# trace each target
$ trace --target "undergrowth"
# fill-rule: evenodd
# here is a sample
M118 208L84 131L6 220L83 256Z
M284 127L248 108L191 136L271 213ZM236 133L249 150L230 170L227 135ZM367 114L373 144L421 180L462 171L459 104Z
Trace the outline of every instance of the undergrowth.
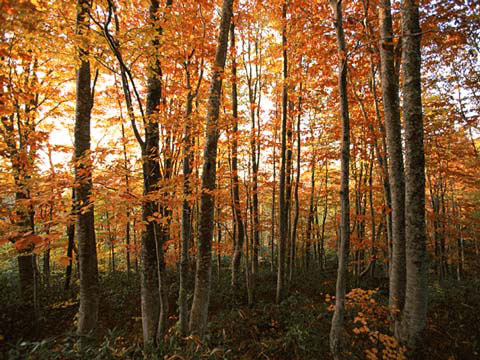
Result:
M5 291L0 292L0 358L11 359L260 359L329 359L329 335L334 289L333 275L317 270L297 273L288 290L288 295L279 305L274 302L276 277L268 268L262 269L256 279L255 304L248 306L245 288L232 295L229 284L230 276L226 262L222 273L213 275L212 291L207 336L202 340L195 337L181 337L178 332L175 301L178 290L175 272L168 273L170 310L168 334L162 348L143 349L138 277L133 273L129 276L122 272L101 274L99 322L96 338L86 346L83 353L78 352L74 321L78 306L78 284L74 280L71 291L63 291L63 273L53 274L49 290L43 287L40 296L41 313L36 332L32 327L32 315L28 306L20 303L18 297L12 296L16 285L12 274L0 274L0 285ZM430 359L478 359L480 327L477 320L480 301L480 280L471 278L463 281L447 280L440 284L434 282L430 290L428 326L426 332L426 345ZM384 281L368 281L368 289L360 288L351 290L347 296L345 336L349 344L344 359L407 359L406 349L397 344L390 331L391 326Z

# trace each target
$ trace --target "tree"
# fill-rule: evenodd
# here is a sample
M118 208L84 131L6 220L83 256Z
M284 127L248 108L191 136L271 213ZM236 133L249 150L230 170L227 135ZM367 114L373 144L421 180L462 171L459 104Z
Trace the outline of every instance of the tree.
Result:
M200 209L199 229L197 251L198 251L196 269L194 294L190 318L190 332L203 338L206 328L210 293L211 273L211 249L213 233L213 218L215 206L214 192L216 180L216 166L217 148L219 133L218 121L220 104L220 96L222 85L222 77L225 65L228 43L228 38L233 8L233 0L223 0L219 33L212 76L210 86L207 112L206 133L206 141L204 149L204 160L202 168L201 202Z
M340 194L341 210L340 241L338 257L338 269L336 285L335 311L333 316L330 333L330 347L332 355L337 359L339 358L343 347L342 340L342 333L344 325L345 307L345 297L347 278L347 271L349 252L349 235L350 230L349 207L349 147L350 143L349 112L347 92L347 56L345 40L343 28L342 7L342 0L330 0L330 5L334 13L337 40L339 64L338 65L338 89L340 100L340 110L342 129L341 154L341 179Z
M283 74L282 97L282 111L281 134L281 152L280 157L281 159L279 193L279 229L278 252L277 284L276 293L276 302L278 303L283 299L285 290L285 275L286 247L288 236L288 203L286 191L287 173L287 149L288 105L288 86L287 82L288 78L287 36L286 22L287 20L287 3L285 0L282 7L282 43L283 49L282 53L283 61Z
M79 254L80 276L80 303L77 333L81 336L79 345L83 346L83 338L94 332L97 324L98 310L98 272L94 217L94 205L91 199L92 187L92 168L90 156L90 124L94 93L95 82L91 86L90 66L88 46L88 36L90 4L89 0L78 0L77 7L76 34L81 38L81 43L78 47L78 54L80 61L80 65L77 70L76 87L77 85L75 120L75 152L74 156L75 166L75 192L76 226Z
M233 202L236 230L237 232L236 241L234 245L234 252L232 258L232 269L231 286L234 291L238 291L241 260L245 235L245 228L242 213L240 201L239 179L238 172L238 107L237 80L237 66L235 56L235 26L233 21L230 30L232 61L232 107L233 129L233 136L231 152L232 183Z
M405 125L406 164L406 294L400 336L400 340L406 343L419 356L426 356L422 351L422 333L426 326L427 306L427 261L425 223L425 162L423 138L422 102L421 91L421 53L420 49L421 31L419 20L419 4L412 0L404 0L402 4L402 26L403 32L402 49L403 103L403 117Z
M384 111L389 159L389 182L391 186L392 212L392 260L390 270L389 304L393 315L397 320L403 307L405 295L405 186L400 117L398 87L398 78L395 70L393 32L390 0L382 0L379 10L380 40L381 73Z

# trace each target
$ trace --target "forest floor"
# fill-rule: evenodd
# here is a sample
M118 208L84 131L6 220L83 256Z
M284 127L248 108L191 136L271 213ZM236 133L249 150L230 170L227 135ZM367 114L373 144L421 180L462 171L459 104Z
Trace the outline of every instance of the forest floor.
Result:
M142 336L138 277L132 273L129 278L125 272L101 273L98 342L87 349L86 355L80 356L75 346L74 323L78 306L77 283L68 291L63 291L63 274L53 274L49 290L43 289L40 295L41 313L40 321L34 326L31 308L19 304L14 273L4 272L0 275L0 359L139 359L143 358L174 359L330 359L328 343L335 272L323 273L317 269L298 273L291 283L288 296L279 306L274 303L276 277L265 267L256 278L256 303L248 307L246 297L232 295L229 288L229 271L226 263L220 276L214 272L209 317L208 335L203 342L191 337L181 339L176 330L175 304L178 287L175 274L170 274L170 328L164 347L159 351L144 351L141 344ZM455 280L434 281L430 288L428 324L425 344L427 359L463 360L480 359L480 276L472 276L460 282ZM401 352L390 336L388 313L385 306L387 291L385 280L366 279L359 287L372 291L353 291L347 313L346 339L350 345L344 359L401 358Z

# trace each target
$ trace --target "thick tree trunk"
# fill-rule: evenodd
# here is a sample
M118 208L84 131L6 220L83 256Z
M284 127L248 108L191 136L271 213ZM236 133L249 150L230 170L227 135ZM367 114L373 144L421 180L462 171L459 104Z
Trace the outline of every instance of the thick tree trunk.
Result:
M403 50L402 67L404 100L403 101L403 118L405 126L406 164L406 260L407 267L406 294L400 337L400 341L405 342L414 352L417 358L426 356L422 351L422 337L426 325L427 303L427 265L425 219L425 166L421 90L421 53L420 49L421 33L419 22L419 11L418 4L412 0L403 0L402 5Z
M164 227L151 220L156 212L160 212L157 201L147 200L142 205L142 220L147 224L142 233L141 303L144 346L155 346L163 341L168 312L168 308L165 279L165 266L163 250L163 244L165 240ZM157 58L153 58L148 69L146 111L145 140L142 147L144 197L158 189L158 182L160 178L159 147L159 130L158 119L154 119L162 98L161 65ZM159 4L159 0L151 0L149 11L150 20L154 22L158 20L157 15ZM159 37L162 33L162 28L154 24L156 36L152 42L154 49L159 47ZM172 0L168 0L166 6L172 5Z
M190 331L195 335L203 337L206 329L210 294L211 272L211 249L213 232L214 196L212 192L215 188L217 147L219 134L219 128L217 123L219 115L220 97L222 85L222 79L226 58L229 30L231 23L233 0L223 0L219 34L216 51L207 109L206 138L202 176L201 208L197 250L198 250L194 294L190 318Z
M230 28L232 59L232 104L233 128L232 153L233 200L234 204L234 220L236 224L237 234L237 238L235 244L234 253L232 259L232 270L231 285L233 291L237 291L239 287L241 259L245 235L245 231L240 202L238 167L238 105L237 82L237 67L235 57L235 27L233 22Z
M389 305L393 316L397 323L400 318L400 312L403 308L405 296L405 193L405 187L400 119L398 85L395 69L392 21L390 0L382 0L379 12L380 32L381 36L380 45L381 71L384 111L388 152L390 160L389 165L389 181L391 185L392 209L392 259L390 273Z
M83 338L94 332L97 324L98 308L98 293L99 289L96 244L94 222L94 207L91 201L92 185L92 167L89 153L90 149L90 120L93 103L93 93L90 83L90 64L87 58L86 40L89 24L88 18L90 9L90 2L86 0L77 0L77 35L84 39L84 44L78 50L80 65L77 71L76 90L76 104L74 137L75 157L75 207L78 211L76 215L76 227L78 243L80 274L80 303L77 332L80 337L80 347L83 342Z
M339 63L338 78L338 88L340 99L340 108L342 128L341 155L341 187L340 191L341 211L340 238L338 261L338 269L336 285L335 309L332 321L330 333L330 349L332 354L335 359L340 359L344 347L342 334L344 325L345 307L345 296L347 281L347 272L349 252L349 233L350 229L349 208L349 143L350 145L349 111L347 93L347 64L345 38L344 38L342 14L342 4L341 0L330 0L330 4L335 16L335 24L337 39Z

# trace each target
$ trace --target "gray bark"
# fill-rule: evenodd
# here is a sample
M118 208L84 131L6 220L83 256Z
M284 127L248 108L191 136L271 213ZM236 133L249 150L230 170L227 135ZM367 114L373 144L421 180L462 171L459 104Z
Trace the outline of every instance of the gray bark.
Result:
M338 269L336 285L335 309L332 321L330 333L330 348L332 355L335 359L340 359L344 347L342 334L344 325L345 307L345 296L347 281L347 272L349 252L349 234L350 228L349 207L349 146L350 142L349 127L349 111L347 93L347 60L346 47L343 29L342 18L342 4L341 0L330 0L330 4L334 12L338 51L339 62L338 67L338 85L340 100L340 109L342 128L341 155L341 186L340 193L341 211L340 240L338 258Z
M187 284L189 277L189 251L192 231L191 220L192 210L189 199L192 193L190 179L192 174L193 152L193 143L191 135L191 115L193 111L193 101L197 94L192 91L190 80L190 73L188 67L189 63L185 64L187 76L187 86L189 90L186 103L184 132L183 145L183 189L182 214L181 225L182 223L181 244L180 277L179 290L179 316L180 330L183 336L186 336L188 331L188 306L187 301L188 293Z
M387 146L389 157L389 181L391 185L392 215L392 253L390 275L389 305L393 316L398 322L400 313L403 307L405 294L405 185L402 146L398 88L398 84L395 73L394 54L393 33L390 0L383 0L379 9L379 18L381 39L380 44L381 71L384 111L387 140Z
M427 303L427 265L425 221L425 166L421 90L421 52L420 48L421 34L418 3L412 0L403 0L402 5L402 21L403 37L402 42L403 52L402 65L403 87L403 118L405 126L406 164L406 260L407 267L406 295L402 321L402 329L400 334L400 340L405 343L414 351L416 358L426 357L422 350L422 336L426 325Z
M70 287L71 278L73 261L73 254L75 235L75 223L73 222L67 226L67 236L68 240L67 251L67 257L69 258L69 262L66 268L66 272L64 290L68 290ZM75 191L72 187L72 207L71 214L74 215L75 213Z
M279 303L283 299L285 290L285 264L286 246L288 235L288 210L286 198L286 173L287 163L286 159L287 145L287 128L288 106L288 91L286 82L288 78L288 60L286 46L287 46L286 25L283 26L282 33L283 59L283 79L284 81L282 93L282 114L281 137L281 159L279 193L279 229L278 252L277 282L276 295L276 302ZM286 23L287 7L287 3L284 1L282 12L282 20Z
M203 155L201 205L197 246L197 259L194 294L190 318L190 330L192 334L203 337L206 329L210 294L211 272L211 250L213 231L213 219L215 204L214 194L212 193L215 188L217 147L219 134L219 128L217 123L219 115L220 99L222 80L226 57L229 31L232 16L233 0L223 0L219 34L212 77L210 85L208 104L207 108L206 139Z
M300 130L301 120L301 106L302 98L300 95L298 102L298 109L299 113L297 117L297 143L296 174L294 194L295 203L295 207L294 220L292 226L292 232L290 252L290 264L289 281L292 281L295 270L296 251L297 235L297 228L299 217L299 192L298 194L299 187L301 168L301 134ZM302 91L302 83L300 83L300 94Z
M311 187L308 216L306 233L305 256L305 268L307 271L309 270L311 253L311 245L313 240L314 216L315 187L316 153L314 144L312 142L312 150L311 173ZM313 126L313 122L311 125L311 132L312 140L314 135Z
M234 123L233 128L232 153L233 200L234 204L234 214L237 232L237 236L235 244L234 253L232 259L232 273L231 282L232 290L234 291L238 290L240 275L240 269L242 252L245 236L245 231L241 208L240 202L239 191L238 160L238 105L237 82L237 67L235 57L235 27L232 22L230 30L232 57L232 114Z
M98 271L94 219L94 207L90 199L92 190L92 171L90 155L90 125L91 111L93 104L93 91L90 84L90 64L88 58L88 50L83 47L79 47L78 52L80 59L80 65L77 70L76 89L76 104L74 137L75 159L75 207L77 211L76 218L76 227L78 243L80 275L80 302L77 333L81 338L79 343L81 347L85 337L94 332L97 324L98 310ZM90 2L86 0L78 0L77 7L76 33L81 37L86 36L89 28L88 18L90 9Z
M126 215L127 221L125 229L126 254L127 270L128 277L131 272L130 245L131 236L130 227L130 211L127 206ZM128 166L129 162L127 156L125 130L122 122L121 128L123 147L124 162L125 180L125 190L128 195L130 193L129 178L129 170Z

